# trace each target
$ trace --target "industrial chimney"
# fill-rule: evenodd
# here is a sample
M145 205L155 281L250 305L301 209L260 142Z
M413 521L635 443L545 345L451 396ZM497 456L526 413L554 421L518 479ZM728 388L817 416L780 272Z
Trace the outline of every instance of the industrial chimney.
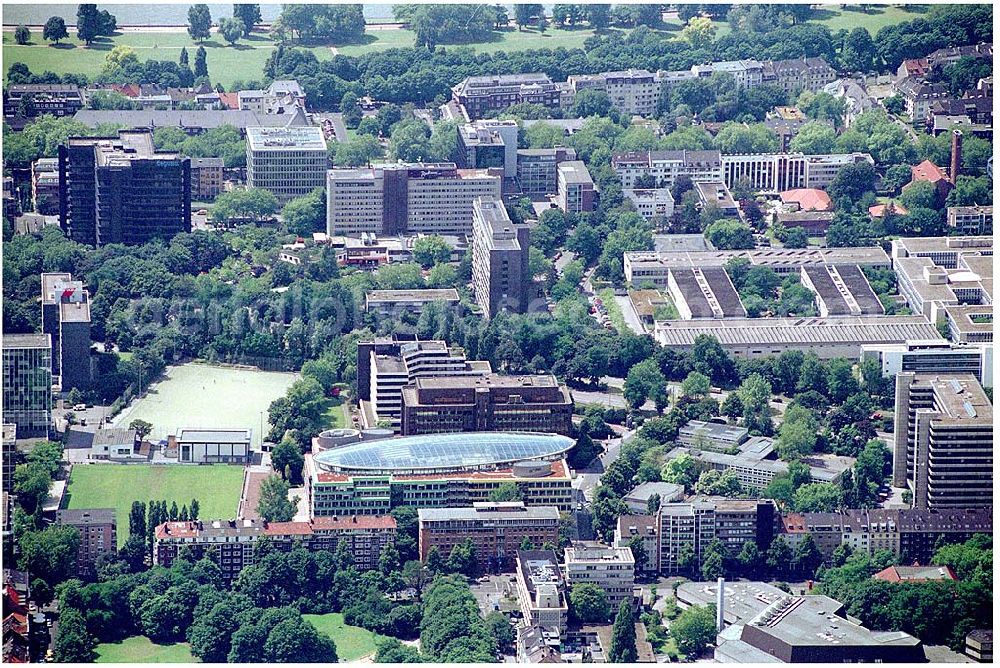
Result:
M961 130L955 129L952 133L950 177L952 184L955 184L960 171L962 156L962 142L963 134Z
M717 632L722 633L724 626L725 592L724 594L725 579L721 577L717 579L716 616L716 620Z

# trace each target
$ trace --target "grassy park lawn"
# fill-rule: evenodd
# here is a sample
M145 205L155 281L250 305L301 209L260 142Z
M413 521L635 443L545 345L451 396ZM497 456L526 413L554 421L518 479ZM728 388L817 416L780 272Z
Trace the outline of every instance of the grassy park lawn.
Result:
M924 7L910 7L902 5L868 5L868 12L845 10L843 5L823 5L821 9L813 9L813 16L810 21L826 26L832 33L842 29L850 30L857 27L865 27L873 37L881 28L924 16Z
M209 466L92 464L74 466L68 485L66 507L72 509L116 508L118 545L122 546L128 537L129 514L133 501L167 500L168 506L173 500L180 507L191 502L192 498L198 498L201 518L230 518L236 515L242 488L243 467L223 464Z
M339 663L357 660L376 651L375 641L381 636L365 629L345 624L343 614L339 613L331 613L323 615L303 615L303 618L311 623L317 628L318 632L332 639L336 645Z
M42 41L40 31L33 31L31 44L23 46L14 44L12 31L3 31L4 78L11 62L25 63L34 74L52 70L55 74L78 73L93 77L101 71L107 54L114 46L125 45L135 49L138 58L143 61L152 59L178 61L181 48L187 48L192 65L199 44L193 41L187 33L122 33L110 38L102 38L88 47L75 37L75 31L71 31L71 37L55 46ZM227 87L237 80L261 80L265 62L277 44L264 35L253 35L250 39L240 39L235 46L228 45L219 34L213 34L212 38L200 44L206 48L209 75L213 83L220 83ZM330 60L333 55L328 46L310 47L319 60Z
M347 406L341 396L336 398L331 398L327 409L324 414L327 426L330 429L347 427L350 419Z
M267 431L267 412L271 402L284 395L288 388L299 376L294 373L272 372L251 368L220 367L201 363L189 363L168 368L165 377L152 385L145 395L124 409L115 419L115 426L127 426L133 419L142 419L151 423L154 429L147 440L165 439L169 433L181 427L250 428L253 433L252 441L257 446L261 441L261 431Z
M189 643L178 643L167 645L156 644L144 636L135 636L118 643L103 643L98 645L95 650L97 655L96 663L191 663L198 661L191 653Z

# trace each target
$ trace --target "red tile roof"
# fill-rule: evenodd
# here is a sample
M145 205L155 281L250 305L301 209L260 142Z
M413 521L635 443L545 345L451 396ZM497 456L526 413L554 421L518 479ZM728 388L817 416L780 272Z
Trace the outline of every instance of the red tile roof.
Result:
M788 190L779 194L783 203L797 203L802 211L830 211L833 207L831 199L824 190L803 188Z
M234 93L221 93L219 94L222 104L230 110L238 110L239 106L238 97L238 93L232 92Z
M929 160L925 160L916 166L911 167L912 181L927 181L935 184L941 180L948 181L949 179L943 170Z
M157 539L163 539L169 537L173 538L192 537L196 537L198 533L197 523L190 521L170 521L156 527L155 534Z
M888 582L920 582L936 580L957 580L956 576L949 566L891 566L873 575L873 578Z
M288 522L275 522L269 523L265 526L264 531L265 535L312 535L312 528L308 522L294 521Z
M806 533L807 531L805 519L802 514L794 513L788 513L788 514L781 516L782 527L784 533Z
M908 210L900 204L896 203L891 203L887 205L881 204L871 206L868 211L871 218L881 218L885 216L887 208L894 214L899 215L904 215L908 214Z

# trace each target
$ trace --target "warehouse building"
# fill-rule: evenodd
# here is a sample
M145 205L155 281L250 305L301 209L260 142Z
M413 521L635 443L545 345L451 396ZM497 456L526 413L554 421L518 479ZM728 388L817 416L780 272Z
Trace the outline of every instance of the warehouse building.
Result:
M756 357L776 355L787 350L798 350L815 353L822 359L845 357L854 359L859 356L862 345L901 344L911 340L941 340L936 327L920 316L852 316L833 318L791 317L714 319L666 321L655 321L654 339L663 346L683 350L692 348L696 337L703 334L714 336L729 353L737 357Z
M887 254L879 247L847 247L849 248L760 249L738 250L677 250L631 251L624 253L623 266L626 279L635 286L647 281L659 288L668 287L669 273L672 268L721 268L734 258L746 258L752 266L764 266L772 269L781 276L793 273L799 273L802 267L813 265L852 265L864 268L890 268L892 264Z

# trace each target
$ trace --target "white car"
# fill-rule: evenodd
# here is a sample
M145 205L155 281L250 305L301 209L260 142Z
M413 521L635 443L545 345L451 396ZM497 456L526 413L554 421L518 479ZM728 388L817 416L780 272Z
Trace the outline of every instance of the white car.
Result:
M84 411L87 409L87 405L82 403L81 404L77 404L73 406L73 410L76 411Z

